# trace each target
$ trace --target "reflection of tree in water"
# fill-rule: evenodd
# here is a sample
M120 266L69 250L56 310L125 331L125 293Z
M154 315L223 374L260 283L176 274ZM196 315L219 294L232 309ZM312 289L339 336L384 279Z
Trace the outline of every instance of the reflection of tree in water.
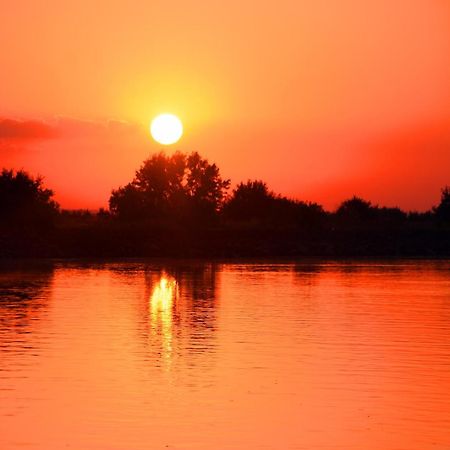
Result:
M324 269L324 265L320 263L299 263L294 265L293 266L293 271L297 278L307 281L309 280L311 281L315 279Z
M312 291L317 285L323 272L327 270L326 266L320 263L303 263L299 264L296 264L292 266L294 277L294 283L303 289L303 298L305 301L305 296L310 299L312 298Z
M6 346L20 334L23 339L27 338L28 334L33 331L34 327L38 322L47 305L47 301L48 297L47 292L51 285L53 276L53 269L52 265L41 265L38 267L19 267L6 269L0 266L0 342L2 346Z
M150 272L146 272L146 283L149 288L149 335L153 357L171 364L179 357L185 358L189 355L189 361L196 356L200 356L211 352L215 345L213 337L216 325L216 287L217 267L213 264L197 264L189 267L179 266L165 266Z

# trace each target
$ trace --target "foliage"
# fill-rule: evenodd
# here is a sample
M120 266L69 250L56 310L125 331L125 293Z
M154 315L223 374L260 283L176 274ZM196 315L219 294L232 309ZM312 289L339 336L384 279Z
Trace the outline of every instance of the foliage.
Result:
M358 227L359 226L377 228L380 230L387 228L397 227L402 225L406 221L408 217L406 213L397 207L381 207L354 195L353 197L342 202L336 211L335 216L337 220L337 225L342 226Z
M274 202L276 198L274 193L270 192L266 183L260 180L248 180L246 183L240 182L233 191L231 196L225 207L225 213L227 217L236 220L242 220L263 219L267 214L268 210Z
M367 220L375 216L376 207L372 206L371 202L356 196L355 196L342 202L338 208L336 214L339 218L350 221L362 221Z
M196 153L186 154L177 152L171 155L158 153L145 160L129 184L112 191L108 211L101 209L97 212L85 210L60 211L51 190L44 187L42 177L34 178L23 171L3 170L0 174L0 256L228 256L397 256L449 256L450 249L450 186L442 190L440 204L428 212L405 212L398 208L382 207L356 196L343 201L335 212L325 212L321 205L292 199L275 193L262 180L250 180L238 184L228 196L229 181L222 178L218 167Z
M256 224L261 224L291 227L303 227L318 226L323 222L325 215L323 209L320 205L313 203L307 203L290 199L276 194L269 190L266 183L260 180L249 180L245 183L241 183L234 189L230 198L226 204L224 210L225 217L232 220L241 222L246 221L254 222Z
M44 187L42 177L34 178L23 170L17 171L3 169L0 175L0 220L3 225L11 225L30 228L46 226L53 222L58 212L58 204L52 199L53 195L53 191Z
M215 164L211 164L195 152L188 155L178 152L170 156L161 152L147 159L136 173L135 178L127 185L112 191L109 203L111 212L118 217L126 219L155 218L162 218L173 217L187 219L211 219L220 211L229 185L229 180L222 179L219 169Z
M445 186L441 191L441 199L440 203L437 207L433 208L434 213L439 220L446 222L450 222L450 186Z

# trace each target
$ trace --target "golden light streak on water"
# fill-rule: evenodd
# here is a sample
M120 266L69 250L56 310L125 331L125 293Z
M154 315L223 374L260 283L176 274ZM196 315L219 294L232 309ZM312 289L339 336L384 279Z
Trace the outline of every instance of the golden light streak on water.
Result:
M173 323L173 308L178 296L178 286L176 280L162 273L161 277L154 287L150 300L150 324L153 335L161 338L162 346L163 358L167 365L170 365L172 357Z

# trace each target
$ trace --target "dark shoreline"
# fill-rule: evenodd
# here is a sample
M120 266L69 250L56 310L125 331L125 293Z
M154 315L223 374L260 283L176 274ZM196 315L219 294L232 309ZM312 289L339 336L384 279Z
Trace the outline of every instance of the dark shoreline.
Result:
M178 152L170 157L162 153L151 156L142 166L131 183L112 192L108 211L101 209L97 212L61 210L53 198L53 192L43 186L41 178L33 178L23 171L3 170L0 177L0 257L72 258L87 257L116 258L141 257L194 258L360 258L395 258L399 257L438 258L450 256L450 187L442 188L440 204L425 212L406 212L396 207L379 206L356 196L346 200L333 212L325 211L321 205L289 198L273 193L262 180L250 180L239 184L228 196L229 180L223 180L216 165L210 164L197 153L186 155Z
M427 229L387 229L383 230L363 229L286 230L252 229L234 230L220 227L199 229L177 228L151 228L107 224L101 226L66 228L58 228L43 234L9 233L0 236L0 258L41 258L60 259L83 258L155 258L190 259L194 258L221 259L244 259L248 258L269 259L288 259L295 260L309 258L343 259L348 258L403 258L436 259L450 257L450 229L447 227Z
M225 264L252 265L275 265L279 266L295 264L304 267L325 265L329 266L346 264L353 265L369 266L423 263L441 263L450 262L450 256L433 258L427 257L338 257L334 258L318 257L294 258L277 258L273 257L261 258L254 257L218 258L183 258L153 257L66 257L62 258L44 257L0 257L0 271L5 270L35 267L39 269L61 265L89 266L123 264L137 265L146 264L162 268L169 267L176 267L193 268L210 264L216 265Z

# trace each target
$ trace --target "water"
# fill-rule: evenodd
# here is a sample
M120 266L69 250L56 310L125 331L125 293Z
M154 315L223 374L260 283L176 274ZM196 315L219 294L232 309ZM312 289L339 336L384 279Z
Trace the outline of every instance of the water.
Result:
M0 449L84 450L187 449L324 449L405 450L450 449L450 262L332 262L293 264L170 262L157 263L131 262L105 264L72 262L0 267Z

